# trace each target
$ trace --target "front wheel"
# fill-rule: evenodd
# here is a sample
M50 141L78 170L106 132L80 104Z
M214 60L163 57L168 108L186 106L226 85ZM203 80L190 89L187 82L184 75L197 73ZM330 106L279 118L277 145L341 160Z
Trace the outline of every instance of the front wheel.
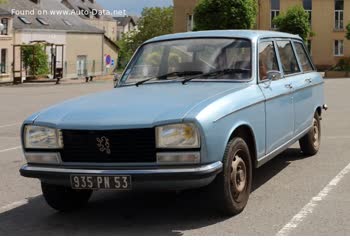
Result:
M217 199L217 204L223 214L230 216L236 215L243 211L247 204L251 190L252 180L252 163L249 148L245 141L241 138L237 137L232 139L227 146L224 157L224 166L223 171L218 175L213 184L214 197Z
M41 184L43 195L46 201L53 209L64 212L65 211L69 211L74 210L83 206L87 203L91 196L93 191L91 190L75 190L71 188L63 186L60 186L49 184L42 182Z
M299 140L300 147L302 151L305 155L311 156L316 154L319 150L321 142L321 126L320 117L318 113L315 113L313 120L311 129L309 131L304 137Z

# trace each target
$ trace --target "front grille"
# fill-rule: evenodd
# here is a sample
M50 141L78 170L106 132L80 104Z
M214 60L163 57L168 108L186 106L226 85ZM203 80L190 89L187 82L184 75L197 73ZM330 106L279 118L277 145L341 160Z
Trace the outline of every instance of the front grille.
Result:
M61 157L63 162L102 163L127 163L150 162L156 162L155 129L149 129L116 130L100 131L68 130L63 130L63 136L64 148L61 152ZM106 145L106 139L108 139L110 153L107 148L103 149ZM102 145L98 146L98 140L96 139L103 140Z

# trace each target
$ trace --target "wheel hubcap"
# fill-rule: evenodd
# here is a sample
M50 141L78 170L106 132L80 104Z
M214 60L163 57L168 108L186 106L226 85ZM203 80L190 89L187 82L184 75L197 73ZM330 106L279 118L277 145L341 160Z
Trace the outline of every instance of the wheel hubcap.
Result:
M313 122L313 133L314 131L313 139L314 147L316 147L316 149L319 145L319 130L318 123L316 119L314 119Z
M242 193L245 189L247 180L246 177L246 167L245 163L242 158L237 155L236 155L234 160L232 162L232 166L231 164L232 169L231 174L231 183L233 190L233 192L237 194Z

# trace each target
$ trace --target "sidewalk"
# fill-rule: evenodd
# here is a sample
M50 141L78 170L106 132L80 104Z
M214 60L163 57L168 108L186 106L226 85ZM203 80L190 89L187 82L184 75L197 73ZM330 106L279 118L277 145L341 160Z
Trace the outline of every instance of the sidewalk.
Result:
M59 81L59 85L81 84L86 84L94 82L113 82L113 75L109 75L105 76L98 76L94 78L93 77L93 81L86 82L86 78L72 79L62 79ZM13 85L13 82L0 82L0 87L5 86L27 86L52 85L56 85L56 80L50 80L45 79L41 80L37 80L27 81L21 84Z

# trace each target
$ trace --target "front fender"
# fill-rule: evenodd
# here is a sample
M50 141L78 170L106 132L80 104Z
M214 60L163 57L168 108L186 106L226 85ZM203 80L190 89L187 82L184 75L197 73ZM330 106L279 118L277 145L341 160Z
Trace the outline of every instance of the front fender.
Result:
M202 150L203 148L202 161L205 163L209 163L223 160L224 154L227 144L235 130L242 126L246 126L250 128L255 140L255 148L257 155L257 159L265 155L265 104L263 101L228 115L215 121L206 121L208 122L198 121L201 125L201 131L203 135L202 142Z

